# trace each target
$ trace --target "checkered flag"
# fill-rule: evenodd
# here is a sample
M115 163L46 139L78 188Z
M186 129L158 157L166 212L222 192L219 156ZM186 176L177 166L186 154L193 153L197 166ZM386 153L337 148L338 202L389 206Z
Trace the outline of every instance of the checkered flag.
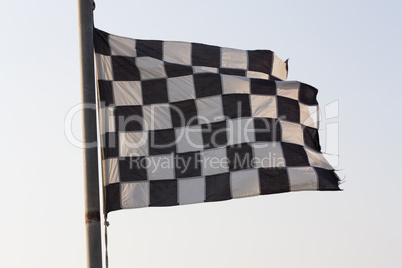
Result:
M316 99L317 88L295 81L286 81L288 65L269 50L241 50L194 43L132 39L117 36L95 29L94 39L98 84L98 98L102 148L102 159L105 213L121 209L154 206L168 206L225 200L244 197L302 190L338 190L339 179L320 151L316 116L318 107Z

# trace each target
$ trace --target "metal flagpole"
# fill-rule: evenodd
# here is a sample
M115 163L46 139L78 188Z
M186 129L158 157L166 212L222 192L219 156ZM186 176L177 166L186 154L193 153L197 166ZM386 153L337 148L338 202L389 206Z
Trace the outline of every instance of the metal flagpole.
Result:
M83 105L89 105L93 107L87 107L82 109L83 129L83 143L87 144L91 143L91 146L86 146L83 151L84 162L83 164L84 170L85 204L85 217L87 248L87 268L102 268L101 230L100 223L99 181L98 172L97 134L96 115L96 111L95 107L96 103L95 88L94 63L93 38L93 14L94 2L91 0L78 0L79 18L80 48L81 72L81 92Z

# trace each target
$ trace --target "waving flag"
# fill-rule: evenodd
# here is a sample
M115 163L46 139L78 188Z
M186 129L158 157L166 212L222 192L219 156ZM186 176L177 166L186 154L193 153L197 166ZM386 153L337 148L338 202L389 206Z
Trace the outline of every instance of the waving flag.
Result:
M96 29L94 38L98 85L98 94L102 147L102 163L106 213L121 209L154 206L168 206L225 200L252 196L303 190L338 190L339 179L320 151L317 124L317 88L295 81L286 81L288 65L270 50L241 50L194 43L134 39L116 36Z

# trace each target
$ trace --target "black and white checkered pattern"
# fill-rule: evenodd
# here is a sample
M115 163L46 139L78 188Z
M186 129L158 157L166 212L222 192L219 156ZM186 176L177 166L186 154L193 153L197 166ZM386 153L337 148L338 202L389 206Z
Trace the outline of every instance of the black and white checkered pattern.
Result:
M273 52L264 50L248 51L192 43L142 40L119 37L95 29L95 45L100 113L106 212L122 209L155 206L167 206L224 200L259 195L302 190L338 190L338 178L320 151L317 126L312 114L317 113L316 89L306 84L294 81L285 81L287 76L287 63L280 60Z

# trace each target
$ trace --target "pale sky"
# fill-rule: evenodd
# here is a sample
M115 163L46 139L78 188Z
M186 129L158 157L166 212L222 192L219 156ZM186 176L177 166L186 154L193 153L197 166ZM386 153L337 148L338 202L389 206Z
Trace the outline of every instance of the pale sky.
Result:
M345 182L341 185L343 192L302 192L271 195L212 203L162 208L146 208L116 211L109 214L109 251L110 267L172 267L176 268L227 267L366 267L402 267L402 198L401 131L400 108L402 100L400 81L402 70L402 1L183 1L148 1L98 0L95 12L95 25L104 31L134 38L197 42L241 49L270 49L283 59L290 58L288 80L299 80L319 88L318 100L322 110L321 141L328 153L340 155L331 157ZM80 78L77 5L76 1L0 1L1 52L0 73L2 103L0 110L2 127L0 132L2 184L0 188L0 253L1 267L39 267L43 268L86 267L82 150L73 146L65 136L65 118L70 109L80 103ZM81 133L81 116L77 113L71 126L79 139Z

